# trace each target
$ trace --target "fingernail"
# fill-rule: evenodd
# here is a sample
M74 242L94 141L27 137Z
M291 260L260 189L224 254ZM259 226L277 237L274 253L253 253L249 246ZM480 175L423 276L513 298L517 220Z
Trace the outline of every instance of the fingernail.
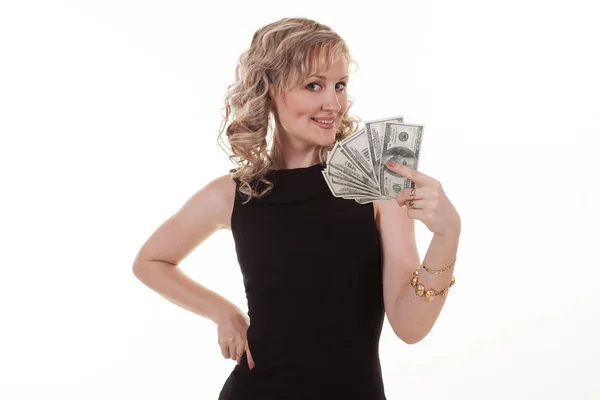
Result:
M389 161L385 164L389 167L393 167L392 168L396 166L396 163L392 162L393 161Z

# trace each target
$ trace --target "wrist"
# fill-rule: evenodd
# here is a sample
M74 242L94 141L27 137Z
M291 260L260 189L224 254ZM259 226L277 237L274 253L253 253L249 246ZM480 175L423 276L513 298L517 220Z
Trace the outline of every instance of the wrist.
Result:
M445 229L441 232L436 232L435 235L441 236L452 237L456 237L460 236L461 230L461 220L460 216L456 213L453 217L451 221L445 225Z
M436 237L444 239L458 239L460 236L460 232L461 234L460 228L456 229L452 229L447 231L434 233L434 237Z
M218 325L231 314L235 313L240 311L238 307L227 299L220 296L213 302L213 306L209 314L209 319L211 319L214 323Z

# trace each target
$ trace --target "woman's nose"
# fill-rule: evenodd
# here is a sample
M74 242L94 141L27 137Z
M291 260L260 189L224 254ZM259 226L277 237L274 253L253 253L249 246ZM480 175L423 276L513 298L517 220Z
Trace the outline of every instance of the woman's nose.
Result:
M336 93L332 93L334 94L329 94L324 104L323 105L323 110L333 111L335 112L339 112L341 108L341 105L338 99L338 97Z

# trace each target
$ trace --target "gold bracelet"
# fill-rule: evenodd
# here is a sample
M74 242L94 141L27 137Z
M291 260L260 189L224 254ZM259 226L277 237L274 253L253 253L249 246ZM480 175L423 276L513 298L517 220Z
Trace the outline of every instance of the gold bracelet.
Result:
M454 262L440 270L434 270L430 269L423 264L422 265L423 269L428 272L435 274L439 274L444 272L454 266L456 261L456 258Z
M448 287L444 288L441 292L437 292L433 289L426 290L424 286L418 282L419 267L413 273L413 277L411 281L411 285L415 288L415 293L421 297L425 297L427 301L431 301L437 297L440 296L446 297L448 293L450 287L452 287L455 283L455 278L453 275L451 282Z

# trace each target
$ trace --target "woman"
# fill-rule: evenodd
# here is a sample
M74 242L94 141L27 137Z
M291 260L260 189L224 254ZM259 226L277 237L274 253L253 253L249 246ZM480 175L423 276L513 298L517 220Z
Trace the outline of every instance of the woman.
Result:
M140 251L133 266L137 277L167 299L216 323L222 356L238 361L220 393L219 399L385 399L378 352L379 339L385 314L398 338L409 344L418 342L430 331L441 310L451 284L460 230L460 217L436 180L403 165L387 165L391 169L418 184L413 193L400 192L396 199L363 204L333 196L321 174L329 148L357 130L357 119L350 118L347 88L351 57L344 41L327 26L302 18L285 18L258 29L249 48L240 58L235 80L225 97L226 113L219 137L225 132L238 168L208 183L150 237ZM224 228L231 229L245 287L249 310L247 315L229 301L185 276L176 266L213 232ZM414 235L414 218L423 221L435 235L421 266Z

